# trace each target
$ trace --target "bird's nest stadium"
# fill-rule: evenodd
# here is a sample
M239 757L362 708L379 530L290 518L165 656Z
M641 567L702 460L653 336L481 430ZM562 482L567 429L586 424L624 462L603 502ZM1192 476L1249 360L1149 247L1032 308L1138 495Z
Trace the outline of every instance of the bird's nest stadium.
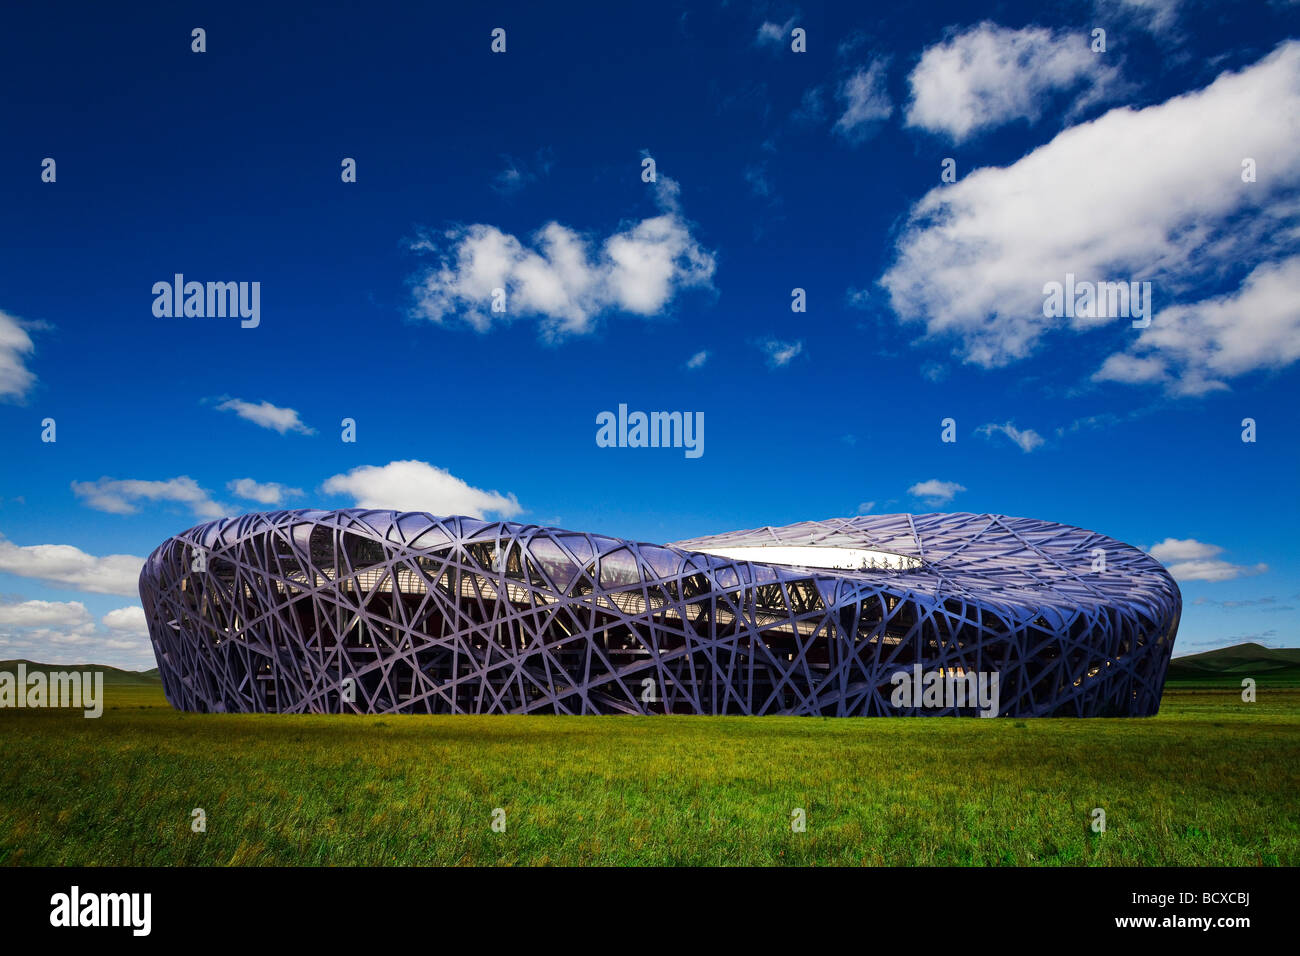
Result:
M768 527L660 545L512 522L356 509L279 511L216 520L172 537L150 555L140 577L140 592L167 699L178 709L198 712L677 714L868 716L975 715L976 676L994 675L997 699L988 710L1000 716L1142 716L1156 713L1181 611L1180 591L1165 569L1145 552L1094 532L1037 520L982 514L879 515ZM899 696L905 674L918 693Z

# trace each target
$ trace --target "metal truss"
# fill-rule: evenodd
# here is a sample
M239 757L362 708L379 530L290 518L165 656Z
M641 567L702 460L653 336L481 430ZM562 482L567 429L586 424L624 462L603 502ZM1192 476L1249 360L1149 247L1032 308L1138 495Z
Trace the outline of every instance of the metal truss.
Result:
M1182 606L1178 587L1159 563L1140 550L1092 532L1042 521L976 514L880 515L744 531L661 546L519 523L356 509L258 513L206 523L167 540L147 559L139 587L166 694L173 706L189 711L420 713L710 714L871 716L974 714L974 706L896 706L891 700L895 675L915 667L942 675L998 674L1001 716L1132 716L1156 714ZM703 551L765 547L862 549L894 556L896 563L837 570L728 558Z

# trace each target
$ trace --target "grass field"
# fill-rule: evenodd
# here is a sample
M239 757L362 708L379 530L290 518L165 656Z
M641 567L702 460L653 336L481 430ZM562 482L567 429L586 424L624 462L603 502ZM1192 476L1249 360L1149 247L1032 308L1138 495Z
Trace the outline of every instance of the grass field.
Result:
M98 721L70 711L0 710L0 864L755 864L1300 865L1300 690L1262 687L1258 703L1242 704L1237 690L1170 690L1157 718L1097 720L859 719L662 717L368 717L182 714L169 709L156 685L107 687L108 708ZM1090 832L1094 807L1106 810L1106 833ZM193 808L206 811L206 833L190 830ZM806 811L807 832L792 832L793 809ZM490 827L494 808L505 809L505 833Z

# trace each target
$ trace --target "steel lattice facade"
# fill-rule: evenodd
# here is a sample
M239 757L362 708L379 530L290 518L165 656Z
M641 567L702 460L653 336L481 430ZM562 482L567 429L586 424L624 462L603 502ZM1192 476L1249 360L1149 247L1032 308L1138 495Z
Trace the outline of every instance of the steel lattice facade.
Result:
M965 706L900 706L890 700L894 675L916 667L941 674L996 673L1002 716L1145 716L1156 713L1182 607L1178 586L1156 560L1135 548L1086 530L1036 520L976 514L880 515L758 529L660 546L525 524L385 511L343 510L265 512L211 522L171 538L150 555L140 578L141 595L166 694L173 706L189 711L422 713L713 714L868 716L975 713ZM904 565L837 570L730 558L702 551L767 547L865 550L899 556Z

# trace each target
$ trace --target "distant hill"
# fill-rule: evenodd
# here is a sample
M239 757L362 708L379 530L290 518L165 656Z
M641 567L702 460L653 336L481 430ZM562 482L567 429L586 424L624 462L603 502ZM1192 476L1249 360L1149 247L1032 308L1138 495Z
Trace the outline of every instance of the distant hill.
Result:
M26 673L60 671L78 671L103 672L105 685L151 685L161 683L157 668L141 672L125 670L105 665L89 664L47 664L25 660L2 660L0 664L0 672L16 673L19 664L25 665Z
M1167 680L1180 682L1203 681L1239 683L1242 677L1253 677L1273 683L1300 683L1300 648L1269 648L1257 643L1249 642L1232 646L1175 658L1169 664Z
M1270 648L1252 642L1174 658L1169 664L1167 679L1172 682L1227 683L1238 684L1243 676L1265 679L1272 683L1300 684L1300 648ZM56 665L23 660L0 660L0 672L15 672L19 663L25 664L27 673L76 670L80 671L103 672L105 685L158 685L162 681L157 667L144 671L129 671L105 665L89 664Z

